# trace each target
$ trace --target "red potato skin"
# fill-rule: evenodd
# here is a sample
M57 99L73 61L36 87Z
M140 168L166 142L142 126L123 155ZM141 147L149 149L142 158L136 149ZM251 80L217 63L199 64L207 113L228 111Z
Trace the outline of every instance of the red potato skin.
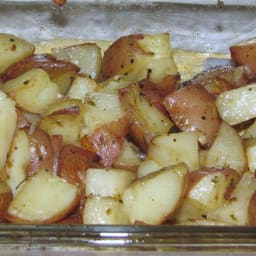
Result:
M45 132L37 127L32 133L28 132L27 133L29 138L30 148L30 161L26 169L27 176L30 176L34 174L38 169L43 168L51 172L53 169L54 154L53 150L50 136Z
M59 60L56 59L53 55L49 54L35 54L33 55L23 59L20 61L14 64L6 70L1 75L1 80L2 82L6 82L12 79L16 78L22 74L34 68L40 68L46 71L49 75L51 79L63 74L63 73L71 71L75 73L78 73L79 69L77 66L71 63Z
M88 168L93 166L93 162L95 158L95 154L83 148L83 147L70 144L65 144L61 149L59 154L58 163L58 168L57 175L62 178L66 180L70 183L76 185L80 188L81 191L84 191L85 182L85 178L86 172Z
M198 182L205 176L212 173L220 172L224 174L226 178L229 178L230 180L228 185L224 194L224 198L227 200L232 200L231 195L234 189L240 178L240 176L237 171L234 170L229 168L203 168L203 169L193 172L189 173L189 175L188 180L189 180L188 184L188 188L186 192L186 194L190 194L189 193Z
M251 69L255 78L256 74L256 60L255 62L256 56L256 43L251 43L253 44L235 45L230 47L230 51L231 57L234 62L237 66L248 65Z
M168 76L163 79L157 83L154 83L147 79L140 82L139 85L141 89L141 92L150 103L154 106L161 112L166 115L168 115L168 113L162 102L164 97L169 94L173 92L177 89L177 83L180 79L179 75L175 75L177 76Z
M210 147L214 140L216 136L220 126L221 122L215 103L215 98L202 86L197 84L193 84L182 88L166 96L163 100L163 104L167 110L170 116L178 128L183 131L197 131L199 134L199 142L205 147ZM206 138L200 139L201 136Z
M136 60L138 58L142 55L147 55L152 53L146 53L139 45L137 41L144 39L144 35L140 34L136 34L138 35L131 35L122 37L116 40L105 52L103 58L102 66L102 70L104 78L109 78L113 76L126 66L129 65L133 64Z
M118 120L119 121L114 121L108 124L106 124L96 129L92 135L84 136L81 140L81 144L87 149L97 154L100 159L99 163L104 166L107 167L113 166L121 152L124 141L124 139L128 132L129 123L127 117L125 117Z

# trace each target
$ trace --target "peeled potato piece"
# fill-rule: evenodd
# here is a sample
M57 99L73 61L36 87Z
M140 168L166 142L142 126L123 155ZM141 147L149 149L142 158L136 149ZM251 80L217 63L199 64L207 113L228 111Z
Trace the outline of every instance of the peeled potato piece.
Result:
M126 225L130 224L129 221L128 217L125 211L122 203L119 200L109 197L91 196L86 199L85 205L83 211L83 224L108 225Z
M130 183L135 180L136 176L135 172L123 169L111 168L88 168L86 176L86 196L93 195L105 197L112 197L117 199L121 198L123 192Z
M182 201L183 200L187 185L187 177L188 171L187 167L183 162L175 166L170 166L145 176L130 184L124 192L122 198L125 210L127 213L132 224L140 223L154 225L159 225L171 216L172 216L179 206Z
M239 173L243 173L246 169L247 165L247 161L244 146L241 138L234 128L224 122L222 122L217 136L212 146L206 153L204 161L204 167L226 167L231 168L235 170Z
M79 203L80 196L78 188L74 185L68 183L62 179L42 169L26 180L22 188L13 199L5 215L6 219L14 223L29 224L38 224L53 223L67 216Z

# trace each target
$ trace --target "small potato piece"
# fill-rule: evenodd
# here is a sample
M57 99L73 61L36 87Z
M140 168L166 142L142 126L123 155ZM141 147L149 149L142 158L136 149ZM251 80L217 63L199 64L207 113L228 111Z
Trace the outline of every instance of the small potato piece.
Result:
M45 70L48 74L52 82L53 82L59 85L61 93L65 94L71 85L73 79L80 69L75 65L71 63L58 60L51 54L35 54L26 58L25 58L9 67L1 76L3 82L6 82L12 79L16 78L29 70L39 68Z
M194 171L199 169L199 153L197 133L193 132L181 132L179 133L170 133L172 134L158 136L153 139L149 145L148 152L148 159L152 159L162 166L166 166L176 164L183 162L188 166L190 172Z
M67 93L67 97L74 99L80 99L83 103L85 99L88 94L91 93L96 90L97 85L95 81L87 76L81 74L76 76L75 77L72 83L72 84Z
M249 225L249 221L251 221L252 216L248 215L254 212L254 210L248 208L251 202L251 198L254 196L256 188L256 180L254 176L251 172L245 172L242 176L236 187L231 195L230 200L226 202L223 206L207 214L207 218L210 220L215 220L227 223L231 225Z
M45 71L41 69L33 69L26 72L20 76L3 84L2 90L11 96L15 100L17 104L22 110L33 113L41 114L46 110L48 106L57 100L60 95L60 90L58 85L50 81L49 75Z
M15 63L26 57L27 57L33 54L35 49L34 45L33 45L26 41L13 35L9 34L0 33L0 54L1 58L0 69L0 73L1 73L10 66Z
M80 68L80 72L88 75L93 79L98 79L101 71L102 58L101 54L101 50L97 44L91 43L83 43L85 44L74 45L64 48L56 48L52 49L52 53L59 59L61 60L68 61L76 65Z
M141 159L139 149L131 142L129 142L126 138L123 143L123 146L119 155L114 164L114 167L119 168L121 168L129 170L137 170L137 168L141 162Z
M23 130L17 130L14 137L9 151L7 160L5 166L1 172L1 176L6 182L10 188L12 192L12 195L15 196L16 194L22 186L22 182L26 179L27 175L26 168L29 163L30 159L30 150L29 139L25 131Z
M163 103L166 108L175 124L183 131L197 131L199 136L198 139L203 146L208 147L212 144L217 134L221 121L216 107L214 98L205 88L197 84L193 84L182 88L168 95L164 98Z
M68 144L71 143L75 144L79 142L82 119L84 112L84 106L80 100L65 98L63 98L58 100L48 107L46 111L43 113L43 117L39 123L39 127L50 135L62 135L64 143Z
M154 160L150 159L145 159L147 160L142 161L138 168L137 173L138 178L140 178L147 175L151 173L159 170L164 167Z
M235 125L256 117L255 101L256 93L256 83L253 83L246 86L224 92L219 95L216 101L216 105L219 113L222 119L231 125Z
M255 40L249 40L249 41L239 44L230 46L230 51L231 57L234 62L237 66L248 65L249 65L255 76L256 74L256 64L255 60L256 56L256 44Z
M92 92L86 97L85 104L86 111L84 114L83 120L82 135L90 135L94 133L96 129L100 127L113 121L117 121L124 116L124 111L121 105L118 95L111 94L107 93L96 92Z
M178 208L182 200L183 200L187 185L187 177L188 171L187 166L183 163L173 166L169 166L165 168L138 179L127 187L123 194L122 198L125 210L129 216L130 224L141 223L153 225L158 225L165 221L167 218L171 217Z
M0 222L4 222L5 221L5 217L4 217L7 210L13 198L12 192L10 188L7 184L7 183L1 180L0 181Z
M253 173L255 173L256 171L256 138L249 138L251 139L247 139L244 144L245 144L245 150L247 159L248 167L249 171Z
M213 144L206 154L204 163L205 167L226 167L231 168L235 170L240 174L244 172L246 168L247 164L245 152L241 137L239 135L236 130L226 123L222 122L217 136Z
M6 219L14 223L29 224L40 224L53 223L67 216L79 203L80 196L78 188L74 185L68 183L62 179L42 169L28 179L27 180L21 189L16 195L10 205L5 216Z
M234 170L230 169L212 169L203 169L196 172L190 173L189 178L189 186L186 195L186 199L191 201L194 205L200 209L205 212L216 209L222 205L228 198L230 194L235 187L240 178L238 173Z
M248 212L248 221L250 226L256 226L256 191L255 191L250 199L249 203Z
M0 152L0 170L2 169L5 164L5 163L10 146L15 132L17 120L17 114L15 106L15 102L3 92L0 92L0 135L1 133L0 140L1 149Z
M136 145L138 145L142 150L146 152L149 144L153 137L159 135L168 133L171 128L173 124L169 118L161 112L155 107L151 105L149 101L143 96L139 87L137 84L130 84L127 88L121 89L120 94L120 100L124 109L129 117L131 125L130 130L130 134Z
M129 220L127 215L125 211L124 210L123 205L119 200L109 197L90 196L86 200L83 212L83 224L107 225L130 225Z
M90 168L87 170L86 181L86 196L94 195L104 197L112 197L118 199L120 199L123 192L130 183L136 179L136 173L134 172L123 169L111 168Z

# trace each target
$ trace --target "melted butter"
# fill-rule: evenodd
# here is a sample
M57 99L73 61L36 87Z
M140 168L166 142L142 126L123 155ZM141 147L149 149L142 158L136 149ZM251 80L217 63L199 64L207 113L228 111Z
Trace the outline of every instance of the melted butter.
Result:
M173 54L175 62L177 66L178 71L181 77L181 81L186 81L192 78L203 70L203 63L209 58L219 58L223 59L231 57L227 54L208 53L188 51L179 49L173 49ZM54 39L56 40L44 41L35 43L36 53L42 54L43 53L51 53L51 48L61 48L66 47L77 44L88 43L96 43L101 49L103 54L106 49L110 46L111 42L105 41L92 41L77 39Z

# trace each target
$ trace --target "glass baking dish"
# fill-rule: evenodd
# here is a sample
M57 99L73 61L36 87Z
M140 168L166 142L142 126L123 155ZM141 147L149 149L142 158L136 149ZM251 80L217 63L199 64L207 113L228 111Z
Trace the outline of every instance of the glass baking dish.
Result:
M182 49L210 53L228 53L228 45L254 37L256 33L256 5L255 1L188 1L69 1L65 6L59 7L50 1L0 1L0 14L1 32L14 34L35 43L41 41L59 38L72 39L101 40L113 40L123 35L135 33L146 33L167 32L171 34L172 47ZM48 252L52 255L69 254L79 255L85 252L104 255L119 253L138 255L144 252L159 253L172 252L176 255L195 254L204 251L207 256L217 252L225 252L225 255L253 255L256 249L256 229L252 227L188 226L173 226L169 225L157 226L125 226L49 225L24 225L0 224L0 255L33 255Z

